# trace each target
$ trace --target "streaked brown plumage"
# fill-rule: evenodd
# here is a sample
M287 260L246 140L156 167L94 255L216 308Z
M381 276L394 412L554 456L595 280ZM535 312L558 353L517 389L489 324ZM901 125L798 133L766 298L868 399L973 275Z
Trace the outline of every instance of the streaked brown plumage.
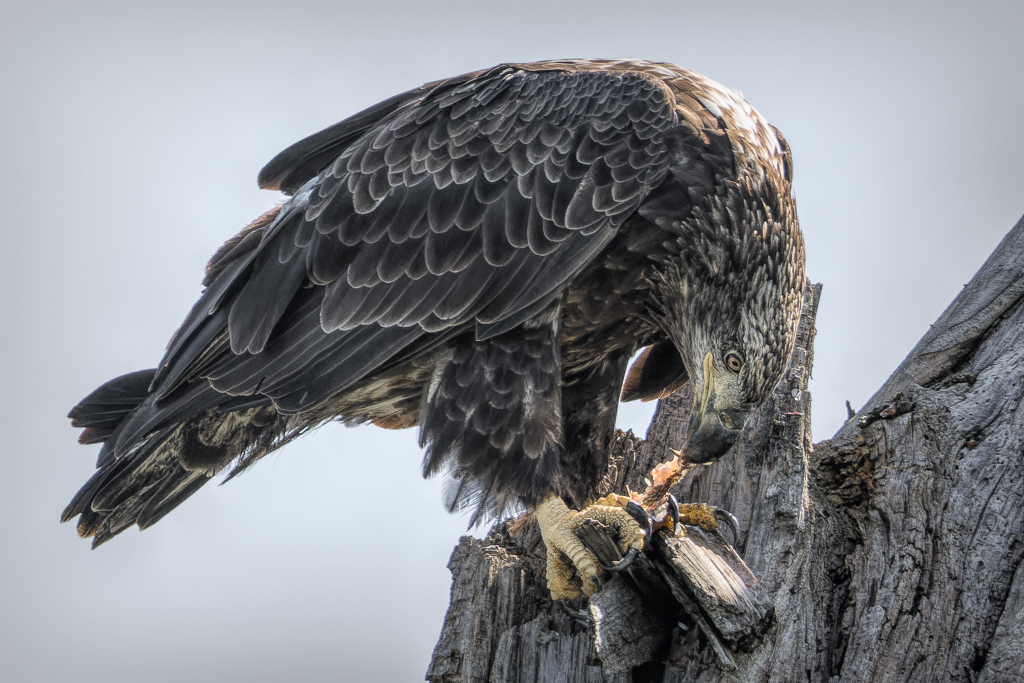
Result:
M450 507L475 506L474 520L554 493L577 505L593 496L604 471L627 360L638 347L651 346L626 383L625 398L657 398L692 378L700 400L687 451L695 459L715 459L728 449L749 410L763 402L784 371L794 342L804 283L803 244L790 191L790 155L783 138L736 94L688 70L666 64L624 60L575 60L501 66L426 85L387 100L288 148L262 169L260 185L292 196L227 242L210 261L201 298L176 334L159 368L111 380L70 413L85 442L103 442L96 473L64 511L65 521L81 514L78 532L99 544L133 524L149 527L233 461L235 474L293 438L329 420L402 428L419 425L426 450L424 473L448 472Z

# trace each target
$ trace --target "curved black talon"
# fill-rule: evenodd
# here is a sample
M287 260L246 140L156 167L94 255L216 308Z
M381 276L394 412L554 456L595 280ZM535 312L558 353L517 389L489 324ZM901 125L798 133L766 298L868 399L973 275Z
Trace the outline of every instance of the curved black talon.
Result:
M558 600L557 602L559 606L566 614L580 625L589 628L590 626L590 621L589 614L584 610L571 607L566 600Z
M624 558L611 565L607 565L598 560L598 562L603 569L610 572L620 572L630 567L640 554L640 550L636 548L630 548Z
M674 535L679 532L680 520L679 505L677 500L674 495L670 494L668 496L668 501L667 516L672 520L672 534Z
M644 532L644 548L648 547L653 533L652 520L642 506L633 501L629 501L624 509L636 522ZM641 550L636 548L630 548L622 559L612 565L606 565L598 559L598 564L608 572L620 572L628 569L641 554ZM675 514L678 520L678 507Z
M626 512L633 518L645 533L645 546L649 543L652 533L652 523L650 517L640 504L630 500L625 507Z
M733 538L732 542L733 546L740 539L740 529L738 519L728 511L717 507L712 514L717 519L726 523L731 529Z

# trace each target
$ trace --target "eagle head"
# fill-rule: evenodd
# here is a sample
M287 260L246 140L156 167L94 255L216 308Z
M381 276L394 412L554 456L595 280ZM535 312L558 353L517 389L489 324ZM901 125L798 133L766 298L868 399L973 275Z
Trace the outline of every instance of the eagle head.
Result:
M770 203L737 184L711 197L685 220L679 222L679 256L664 270L657 285L661 325L681 357L694 390L694 400L684 452L688 461L699 463L714 461L724 455L738 438L750 414L767 400L788 367L796 339L805 289L804 248L792 199L787 195Z

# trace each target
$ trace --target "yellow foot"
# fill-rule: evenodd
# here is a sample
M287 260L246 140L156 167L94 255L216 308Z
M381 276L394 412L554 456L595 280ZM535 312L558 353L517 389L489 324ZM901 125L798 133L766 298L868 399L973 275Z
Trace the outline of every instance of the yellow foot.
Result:
M717 531L721 534L719 522L724 522L731 531L731 543L735 545L740 539L740 530L739 523L735 516L727 510L704 504L686 504L678 507L678 511L680 524L700 527L706 531L712 532ZM659 526L659 522L655 521L653 526L656 530ZM673 526L669 526L671 530L675 531Z
M580 587L574 580L574 569L580 574L583 594L591 595L597 590L598 563L595 557L585 548L576 535L576 531L585 520L592 519L619 528L618 546L623 555L633 548L641 550L645 540L645 532L621 505L620 500L628 502L628 498L612 495L600 500L582 511L570 510L559 497L553 496L540 503L535 510L547 552L547 570L548 586L553 600L578 598L581 593Z
M716 507L704 504L685 504L679 506L679 515L681 524L700 527L706 531L712 532L717 530L718 524L718 520L715 516Z

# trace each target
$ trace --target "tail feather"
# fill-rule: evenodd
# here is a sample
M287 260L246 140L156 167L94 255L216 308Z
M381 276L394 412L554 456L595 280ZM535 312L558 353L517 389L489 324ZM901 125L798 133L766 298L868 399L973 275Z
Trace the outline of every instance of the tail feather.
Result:
M144 401L149 393L149 387L156 373L156 368L130 373L116 378L106 383L94 391L71 410L68 415L74 427L85 428L78 441L84 444L101 443L106 441L122 421L139 405Z
M121 476L125 470L132 465L132 461L128 459L123 459L98 468L91 478L82 486L62 513L61 522L67 522L80 514L84 516L79 523L79 533L85 537L92 536L82 532L85 516L93 512L92 503L97 494L111 481Z
M137 490L128 498L104 515L104 519L93 535L93 549L134 525L138 525L141 530L153 524L205 484L210 478L203 472L190 472L181 468L175 468L161 481Z
M138 514L136 521L141 531L148 528L157 522L170 512L207 482L210 478L203 473L189 472L188 476L182 477L168 478L161 486L160 490L156 492Z
M123 460L129 463L127 467L112 467L116 472L94 491L90 505L93 510L102 511L113 511L126 505L132 496L147 491L159 483L179 466L176 459L163 457L160 451L166 444L172 430L168 429L154 436Z
M138 524L141 529L147 527L182 502L210 479L205 471L191 471L182 466L172 444L173 436L162 435L152 440L147 446L97 473L103 476L95 487L86 486L76 497L78 505L65 511L64 518L69 519L80 512L78 534L85 538L92 537L94 549L133 525Z
M87 509L81 512L77 526L77 532L81 538L86 538L95 537L102 529L106 519L103 514L89 509Z
M85 429L85 436L104 442L95 474L74 497L62 514L62 522L79 516L78 533L83 537L92 537L95 548L135 524L144 529L152 525L204 485L215 474L234 461L249 462L285 444L305 429L288 427L288 419L278 414L265 397L234 397L221 394L207 384L198 383L183 388L167 401L158 403L148 389L156 370L147 370L122 376L98 388L71 411L72 423Z

